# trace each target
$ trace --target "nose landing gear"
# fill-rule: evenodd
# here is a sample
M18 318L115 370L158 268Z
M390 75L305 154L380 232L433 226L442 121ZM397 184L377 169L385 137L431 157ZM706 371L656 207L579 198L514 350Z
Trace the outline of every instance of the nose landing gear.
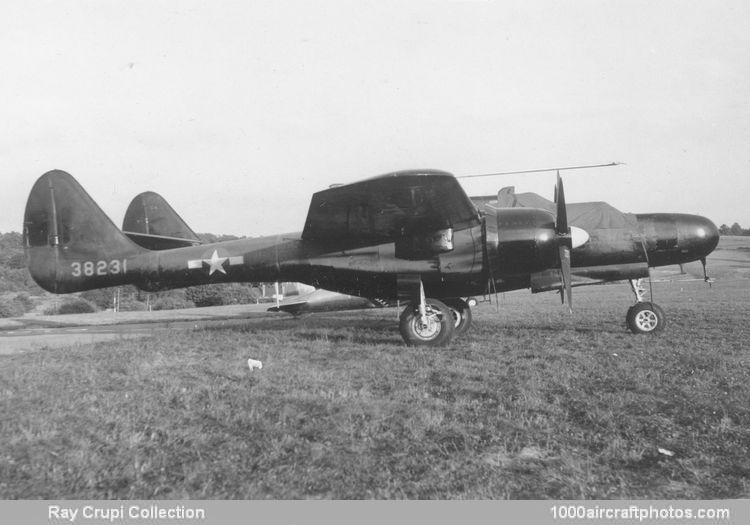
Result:
M630 279L631 288L636 298L636 304L629 308L626 317L626 322L629 329L636 334L641 334L656 333L662 331L666 324L666 316L663 310L659 306L654 303L642 300L646 290L641 285L640 280Z

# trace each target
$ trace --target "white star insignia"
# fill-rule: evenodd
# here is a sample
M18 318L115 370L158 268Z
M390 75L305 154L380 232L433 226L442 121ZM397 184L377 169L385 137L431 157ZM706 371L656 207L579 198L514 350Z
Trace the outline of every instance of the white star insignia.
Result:
M209 276L213 274L215 271L219 271L225 274L227 273L223 266L224 262L229 258L227 257L219 257L217 250L214 251L210 259L202 261L209 265Z
M187 260L187 267L190 269L197 269L208 268L210 276L217 271L227 275L225 264L228 260L228 266L242 265L244 262L244 256L219 256L218 252L215 248L210 258Z

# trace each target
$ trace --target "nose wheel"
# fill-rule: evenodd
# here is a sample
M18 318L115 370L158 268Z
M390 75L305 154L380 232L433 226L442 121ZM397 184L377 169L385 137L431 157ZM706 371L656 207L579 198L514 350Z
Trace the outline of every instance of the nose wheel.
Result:
M636 334L643 334L656 333L662 331L666 324L666 316L661 307L654 303L642 300L645 294L645 290L641 285L640 280L631 280L630 283L636 298L636 304L629 308L626 317L626 322L629 329Z
M626 316L626 321L629 328L633 333L640 334L657 333L664 329L666 322L666 317L663 310L656 304L649 302L642 302L636 304L629 309Z

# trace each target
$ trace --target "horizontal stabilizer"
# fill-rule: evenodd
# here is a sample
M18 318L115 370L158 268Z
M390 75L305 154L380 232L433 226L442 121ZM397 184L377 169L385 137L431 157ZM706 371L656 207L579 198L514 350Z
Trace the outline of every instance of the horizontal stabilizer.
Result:
M125 231L125 235L141 247L151 250L165 250L200 245L200 241L178 238L155 235L144 234Z

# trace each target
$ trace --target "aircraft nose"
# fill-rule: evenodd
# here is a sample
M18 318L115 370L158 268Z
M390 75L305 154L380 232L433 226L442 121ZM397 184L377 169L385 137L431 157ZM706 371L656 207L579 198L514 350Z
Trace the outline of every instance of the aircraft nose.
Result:
M710 220L704 217L695 215L696 216L687 216L681 228L683 236L685 240L682 244L688 244L694 253L700 257L704 257L711 253L716 247L719 241L719 231L715 224Z

